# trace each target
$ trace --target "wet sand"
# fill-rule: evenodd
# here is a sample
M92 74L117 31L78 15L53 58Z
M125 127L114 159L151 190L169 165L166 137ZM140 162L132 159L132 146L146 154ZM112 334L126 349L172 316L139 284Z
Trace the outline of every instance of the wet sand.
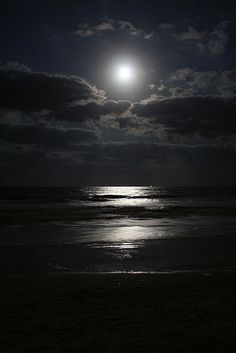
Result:
M20 276L1 276L1 293L0 298L2 319L1 338L1 352L7 353L24 352L84 352L88 353L105 352L182 352L201 352L227 353L235 351L236 339L236 274L231 272L199 273L146 274L60 274Z

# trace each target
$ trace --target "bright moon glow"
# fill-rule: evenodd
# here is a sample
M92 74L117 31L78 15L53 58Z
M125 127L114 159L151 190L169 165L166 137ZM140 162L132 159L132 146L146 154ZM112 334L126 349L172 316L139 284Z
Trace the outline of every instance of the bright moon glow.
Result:
M127 83L131 82L134 78L134 71L131 66L125 65L121 65L123 66L119 66L116 70L116 76L117 80L121 82L122 83Z
M141 63L138 58L132 56L126 55L121 55L110 59L110 63L105 67L104 73L105 83L107 86L107 91L113 99L131 99L132 97L136 97L136 94L141 91L141 86L143 82L144 72Z

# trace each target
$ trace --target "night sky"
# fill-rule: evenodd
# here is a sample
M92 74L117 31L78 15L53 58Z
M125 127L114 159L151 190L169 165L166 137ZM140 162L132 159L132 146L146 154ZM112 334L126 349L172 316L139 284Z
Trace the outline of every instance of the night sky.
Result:
M3 1L0 6L0 152L0 185L47 185L51 186L104 185L196 185L236 184L236 1L163 0L89 1L23 1ZM130 77L119 77L119 69L128 68Z

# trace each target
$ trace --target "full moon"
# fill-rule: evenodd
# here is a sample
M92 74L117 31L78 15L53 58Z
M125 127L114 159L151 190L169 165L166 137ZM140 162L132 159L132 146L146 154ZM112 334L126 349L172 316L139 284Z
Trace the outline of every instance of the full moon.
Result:
M116 99L136 99L136 97L141 95L144 81L145 77L145 73L141 59L135 56L128 55L121 55L122 54L110 58L109 62L105 63L104 68L101 72L103 75L104 88L108 94L109 98Z
M117 80L121 83L129 83L133 81L134 77L134 71L132 67L128 65L120 65L122 66L118 66L116 69L115 75Z

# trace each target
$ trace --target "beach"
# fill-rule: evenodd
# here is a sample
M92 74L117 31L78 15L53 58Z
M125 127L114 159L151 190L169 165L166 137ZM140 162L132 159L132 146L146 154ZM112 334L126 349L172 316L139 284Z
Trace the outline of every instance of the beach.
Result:
M2 188L0 194L1 227L0 248L1 293L0 298L2 323L1 328L1 353L41 352L46 353L70 352L89 353L121 352L130 353L174 352L187 353L229 353L235 351L236 305L236 223L235 219L236 201L236 189L216 187L203 188L195 187L168 188L152 187L87 187L78 188Z
M235 335L236 319L236 274L232 272L188 272L184 273L140 274L91 274L66 273L43 275L9 275L1 276L1 310L2 318L1 339L2 353L32 352L145 352L234 352L236 341Z

